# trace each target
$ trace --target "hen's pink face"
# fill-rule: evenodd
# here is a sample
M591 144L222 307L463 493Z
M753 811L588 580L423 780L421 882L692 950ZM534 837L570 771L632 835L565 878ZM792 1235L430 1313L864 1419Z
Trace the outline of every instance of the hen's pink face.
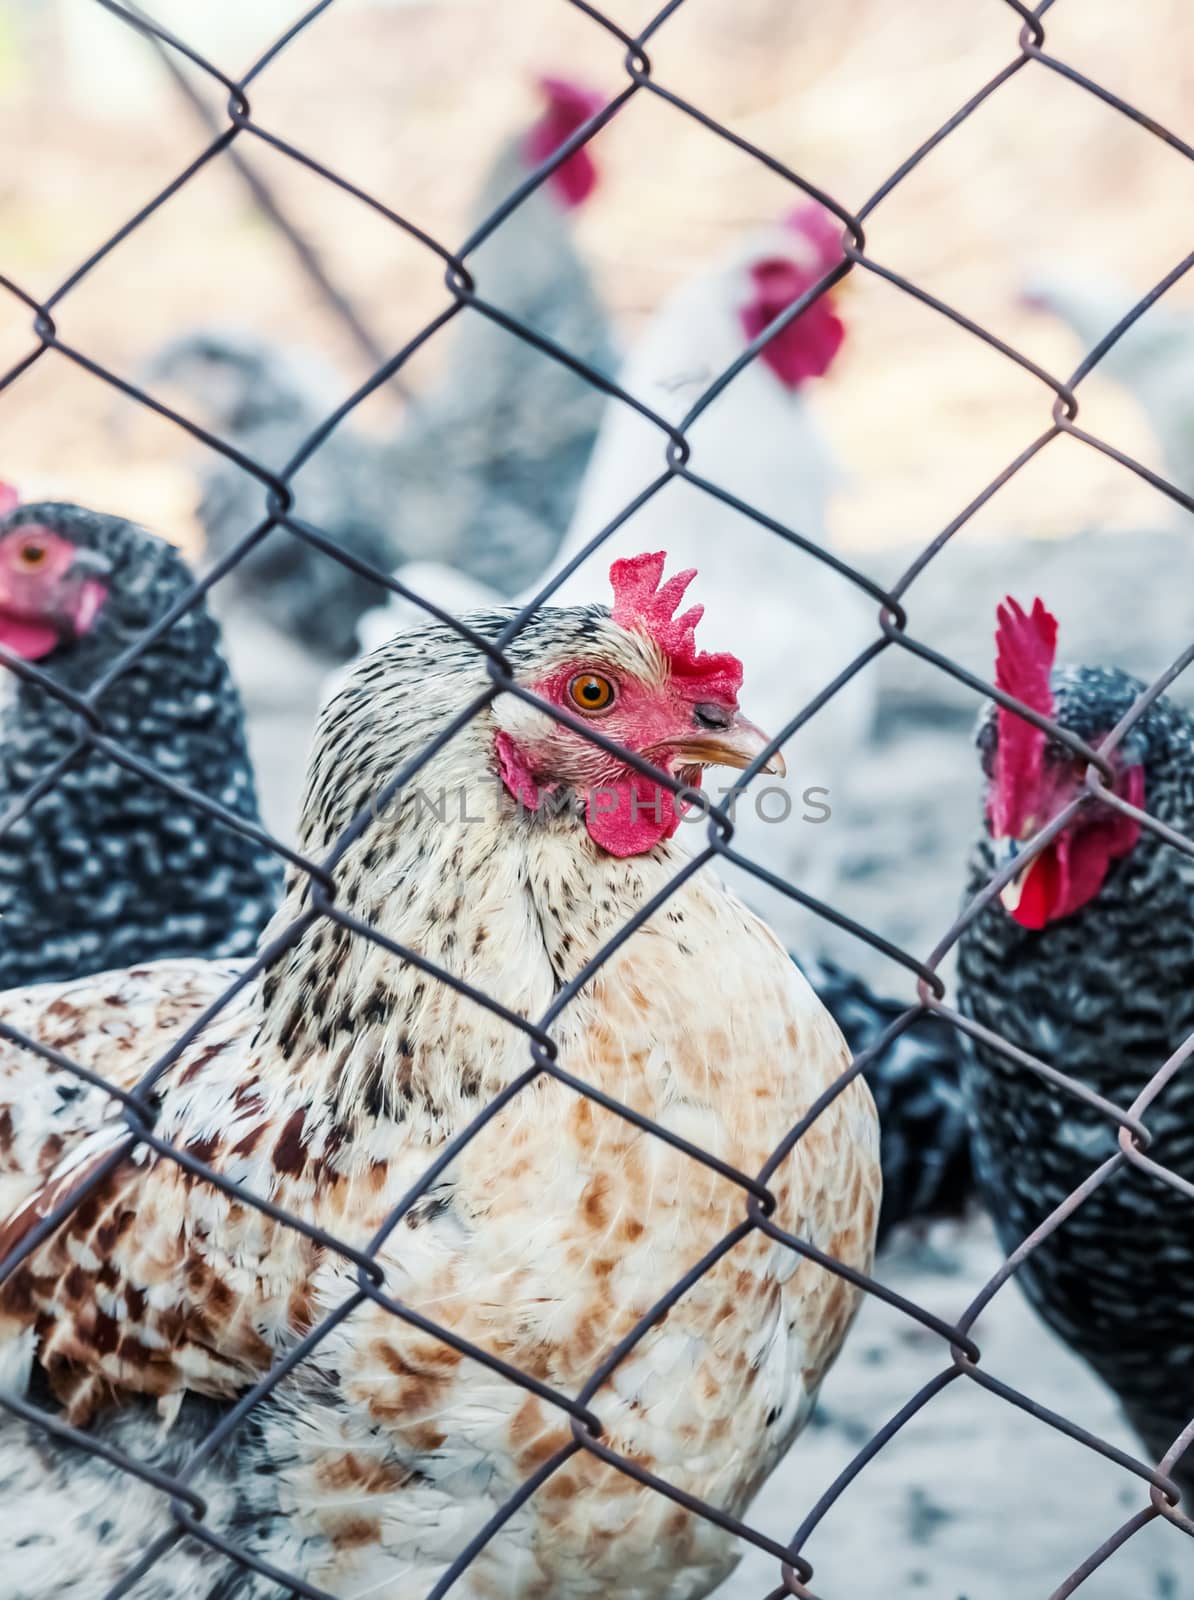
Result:
M1097 896L1114 861L1130 853L1140 837L1140 823L1109 806L1091 802L1003 889L1000 900L1019 925L1035 930L1073 914ZM996 742L986 801L988 829L993 838L1017 845L1039 832L1085 789L1085 762L1049 741L1049 736L1013 712L1000 708L995 717ZM1044 716L1053 717L1055 705L1050 682L1056 647L1057 623L1038 598L1028 613L1009 596L998 610L996 686ZM1144 772L1141 766L1117 767L1116 793L1139 809L1144 803Z
M37 661L89 631L101 611L108 592L99 572L103 564L93 552L81 548L50 528L36 523L26 523L0 535L0 643L25 660Z
M822 206L811 204L794 211L786 224L793 240L790 253L767 255L751 263L748 270L753 292L739 313L746 338L752 341L842 260L840 229ZM833 290L824 293L765 346L758 356L788 390L795 390L809 378L821 377L829 369L845 337L845 327L836 313Z
M531 166L536 167L551 157L559 147L606 104L603 97L573 82L555 77L542 77L539 84L547 102L544 114L528 133L524 155ZM590 196L598 181L598 171L588 144L579 149L556 169L547 181L560 203L568 209L580 205Z
M616 597L611 619L626 631L616 650L577 655L529 686L541 697L695 790L705 766L747 767L765 749L768 737L741 715L736 704L742 666L732 655L697 653L692 637L701 607L676 618L673 614L694 572L681 573L660 586L665 555L658 553L614 563L610 571ZM676 832L681 814L675 794L570 728L554 723L525 733L502 730L496 737L497 768L508 791L529 809L538 810L559 785L584 796L586 826L593 840L619 858L642 853ZM777 754L762 770L782 772L784 764Z

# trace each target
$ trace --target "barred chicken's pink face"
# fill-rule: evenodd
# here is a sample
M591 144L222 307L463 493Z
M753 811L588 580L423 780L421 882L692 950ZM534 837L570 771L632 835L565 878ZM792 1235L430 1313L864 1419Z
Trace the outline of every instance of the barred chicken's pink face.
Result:
M0 643L24 660L41 660L61 645L86 634L93 625L107 597L107 588L98 575L90 552L82 550L55 530L37 523L25 523L0 535Z
M765 749L768 737L743 717L736 704L742 666L732 655L699 653L692 642L700 607L676 618L673 614L693 573L680 574L661 585L664 556L660 553L614 563L610 573L615 588L614 625L600 650L579 651L529 686L538 697L695 791L706 766L748 767ZM497 768L506 787L524 806L537 811L559 786L585 797L585 825L593 840L615 857L641 854L675 833L682 812L673 792L570 727L553 722L544 728L541 718L533 732L501 730L496 737ZM762 770L782 771L782 759L775 755Z

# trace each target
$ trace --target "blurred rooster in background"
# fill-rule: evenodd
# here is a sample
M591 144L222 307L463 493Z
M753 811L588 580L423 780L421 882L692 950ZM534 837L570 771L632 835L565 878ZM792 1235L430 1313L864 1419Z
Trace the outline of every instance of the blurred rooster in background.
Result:
M281 863L267 848L124 766L101 748L82 753L18 816L21 801L79 744L79 714L71 704L0 666L0 989L83 975L167 956L239 956L252 950L281 893ZM39 669L71 696L83 696L189 590L194 580L175 548L130 523L68 504L29 504L0 516L0 646ZM201 601L191 607L106 689L97 704L104 734L123 752L253 824L260 823L239 698L220 650L218 628Z
M700 567L725 613L735 618L748 671L772 728L780 729L863 649L874 632L874 603L825 564L705 491L678 478L667 483L600 547L601 560L644 543L667 542L683 565ZM830 372L847 333L832 289L779 332L688 430L692 470L822 547L829 548L828 508L840 471L809 407L807 388ZM674 425L757 336L842 260L839 227L822 207L808 203L778 224L751 234L711 266L684 283L655 314L618 376L619 385ZM846 791L851 757L869 734L877 691L874 676L864 671L793 737L784 754L794 773L794 795L770 800L770 820L758 815L752 797L737 806L735 848L776 875L823 896L833 884L833 828L820 828ZM609 402L572 523L554 563L520 598L525 602L665 469L666 434L616 398ZM729 879L791 945L812 946L826 930L790 898L733 868ZM456 614L483 599L471 574L417 562L399 574L414 590ZM362 621L362 641L368 649L402 626L417 625L423 614L397 599ZM572 604L591 595L593 580L587 563L569 577L552 599ZM800 796L809 789L823 791L806 805Z
M604 405L602 392L477 310L466 308L443 335L451 346L442 379L411 403L400 435L392 444L364 436L346 419L294 478L297 517L333 537L344 550L386 573L404 559L433 556L457 563L504 594L514 593L550 560L571 513ZM572 241L568 212L589 198L599 177L587 145L561 165L467 258L478 295L608 375L616 364L606 313ZM212 432L276 472L346 396L345 382L309 355L276 348L253 336L206 329L171 342L151 361L150 379L183 388ZM280 527L241 559L228 581L256 610L316 651L339 661L354 653L359 616L382 596L377 586ZM485 219L603 103L602 98L564 79L545 78L539 83L547 104L542 117L498 156L477 202L475 226ZM260 482L234 463L209 451L203 461L200 512L211 560L220 558L264 518L266 491Z
M826 565L695 485L678 478L666 484L601 546L602 557L667 536L678 561L700 567L724 612L735 619L746 669L759 692L765 725L778 730L860 652L874 633L874 603ZM828 508L842 474L809 404L808 388L830 372L847 335L835 291L830 289L776 335L687 431L693 471L821 547L829 547ZM658 311L619 377L620 385L672 424L678 424L704 391L758 335L841 261L840 228L825 210L810 202L771 228L752 234L678 289ZM772 873L813 893L827 893L833 881L833 841L825 807L842 803L851 757L870 732L876 687L874 676L864 672L795 735L784 751L792 776L791 814L780 822L778 797L761 817L751 796L736 807L734 848ZM665 435L619 400L611 400L569 532L552 571L572 558L665 468ZM729 881L792 946L824 937L826 930L795 902L756 879L733 871ZM587 590L591 580L581 567L554 597L563 604ZM825 791L806 807L800 796L809 789Z
M959 944L959 1004L965 1014L1126 1111L1194 1028L1194 859L1162 842L1135 820L1091 796L1053 841L970 924ZM1186 1063L1140 1115L1153 1136L1148 1158L1178 1174L1185 1193L1129 1165L1096 1190L1018 1269L1017 1280L1060 1339L1086 1358L1116 1394L1155 1461L1194 1417L1194 1091L1194 1076ZM1117 1125L1110 1117L981 1043L964 1057L963 1082L974 1120L977 1178L1006 1250L1011 1250L1117 1149ZM986 783L985 832L973 856L967 893L972 896L1064 807L1084 793L1085 764L1069 748L1008 710L990 707L978 735ZM1095 747L1111 732L1145 687L1117 669L1053 667L1058 624L1038 599L1028 613L1010 599L999 609L995 685ZM1187 836L1194 836L1194 721L1171 703L1158 697L1111 752L1116 794ZM1194 1462L1188 1452L1176 1475L1194 1493Z
M686 879L673 792L590 741L585 725L690 786L711 766L746 767L768 740L739 710L740 661L696 648L699 608L678 612L691 573L664 580L662 552L614 562L612 607L544 608L508 648L517 680L579 729L508 693L486 703L346 849L336 868L336 905L520 1017L540 1018L637 911L674 884L665 906L608 957L551 1025L565 1071L746 1173L757 1173L788 1131L850 1065L842 1037L772 933L707 873ZM489 1101L527 1072L527 1034L424 971L311 911L304 877L295 875L271 933L294 926L291 944L199 1032L159 1083L158 1135L225 1175L225 1194L146 1147L110 1166L95 1193L15 1269L0 1292L0 1350L8 1389L48 1383L71 1417L145 1460L184 1453L203 1424L183 1396L234 1397L353 1291L349 1262L244 1204L244 1189L359 1247ZM742 1221L742 1187L544 1071L481 1126L376 1252L389 1292L560 1392L574 1393L682 1275ZM569 1416L372 1301L358 1307L255 1409L232 1462L201 1465L191 1485L212 1496L206 1525L334 1594L426 1595L501 1504L572 1438ZM804 1426L858 1306L855 1285L756 1229L710 1263L700 1282L653 1323L592 1397L607 1447L738 1516ZM466 1593L700 1600L738 1561L736 1537L582 1452L470 1566ZM490 684L484 657L442 625L402 635L363 662L320 720L304 809L302 850L321 858L391 778ZM148 1547L169 1508L112 1492L120 1469L5 1418L0 1425L0 1560L12 1593L33 1600L105 1592ZM4 1000L12 1024L124 1086L231 981L228 963L169 962L80 984L19 991ZM0 1258L128 1137L107 1096L0 1041L5 1140ZM874 1105L863 1083L846 1084L771 1176L775 1223L854 1271L869 1271L880 1197ZM199 1542L154 1567L154 1596L262 1600L275 1586ZM442 818L422 802L423 788L465 798ZM469 619L490 639L511 619L507 609ZM155 1402L178 1423L164 1447Z

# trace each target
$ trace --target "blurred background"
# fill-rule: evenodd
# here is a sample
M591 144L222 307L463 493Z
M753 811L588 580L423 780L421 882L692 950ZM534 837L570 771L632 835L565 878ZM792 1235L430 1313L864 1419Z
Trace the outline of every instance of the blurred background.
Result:
M1033 68L1016 76L885 201L868 226L869 252L1063 376L1083 353L1072 334L1017 303L1027 274L1059 257L1110 271L1141 294L1188 249L1194 165L1056 74ZM567 68L610 96L624 85L620 44L559 0L520 0L516 10L468 0L337 0L264 74L252 92L253 116L445 241L460 242L495 148L536 113L533 74ZM657 78L849 205L858 206L918 144L1015 53L1017 20L1000 0L835 0L742 0L682 8L652 43ZM7 152L0 189L6 273L37 296L49 292L204 147L199 118L153 50L92 0L6 0L0 8L0 137ZM833 509L839 540L860 548L922 540L935 532L1047 422L1050 397L1040 384L972 337L869 273L850 277L848 350L814 400L853 479ZM310 347L341 369L345 395L371 368L251 197L226 152L73 292L59 319L62 336L125 376L172 334L216 319ZM580 244L626 342L665 294L744 228L771 218L791 200L783 180L655 97L640 94L594 143L604 182L575 220ZM90 376L51 356L2 399L3 470L30 495L62 490L140 519L182 540L195 538L192 445L175 427L150 421ZM438 260L399 230L259 141L234 145L269 184L387 354L447 303ZM1139 0L1129 28L1115 0L1062 0L1048 15L1048 48L1187 138L1194 137L1194 21L1181 0ZM1163 519L1153 494L1129 473L1066 440L1018 477L972 527L967 538L1051 533ZM295 16L291 3L159 0L152 13L235 77ZM1155 466L1158 452L1131 396L1095 374L1082 392L1085 424ZM0 297L0 363L16 361L30 346L27 310ZM393 428L398 402L388 390L357 413L362 427ZM444 345L433 339L406 371L415 389L433 376ZM632 32L653 8L614 0L608 14ZM222 116L222 98L206 76L186 69L204 105ZM1181 283L1168 298L1191 304L1194 285ZM127 431L114 458L113 422Z
M1046 270L1093 288L1103 331L1191 248L1194 162L1064 78L1033 64L1010 80L881 204L867 223L868 253L1063 378L1091 345L1024 295ZM169 339L211 324L250 331L321 364L328 413L449 301L440 260L389 222L260 141L242 136L72 289L55 314L61 339L134 383ZM452 246L466 237L495 151L537 115L536 75L573 74L608 97L625 85L620 44L561 0L337 0L251 86L253 118ZM690 0L650 44L656 78L854 209L1017 51L1018 20L1003 0ZM827 1520L808 1549L825 1600L924 1595L943 1600L1041 1600L1140 1500L1119 1470L972 1385L959 1384L911 1423ZM50 294L204 148L225 104L209 77L163 55L92 0L2 0L0 10L0 271L38 300ZM863 569L890 580L1049 424L1050 390L964 329L867 271L852 272L838 300L848 336L841 358L808 399L845 472L828 512L833 539ZM990 500L913 589L911 630L982 674L990 671L993 602L1004 592L1043 592L1062 617L1064 654L1157 674L1188 640L1191 586L1185 513L1128 469L1062 437ZM856 756L852 801L835 812L836 904L923 957L953 918L976 814L977 772L968 737L978 697L944 675L890 650L881 663L876 731ZM593 142L603 181L574 219L575 239L626 350L666 296L739 235L791 207L788 184L656 97L641 93ZM137 519L203 559L196 443L54 351L0 393L0 474L27 498L64 497ZM941 1362L936 1340L871 1302L826 1392L820 1426L765 1489L757 1517L781 1539L864 1441ZM1061 0L1047 15L1048 50L1194 142L1194 13L1180 0ZM322 666L244 630L230 639L247 702L267 821L288 835ZM1130 1449L1116 1406L1007 1288L983 1318L983 1346L1001 1375ZM294 0L156 0L152 14L234 78L296 17ZM891 1282L952 1317L999 1262L984 1222L938 1229L887 1261ZM1177 1600L1194 1593L1188 1541L1159 1523L1081 1589L1092 1600ZM1159 472L1166 458L1142 385L1097 372L1081 386L1082 425ZM441 371L447 340L434 338L353 416L363 434L387 440ZM0 293L0 370L33 349L28 307ZM316 256L333 295L319 288L231 155L236 152ZM775 1585L774 1566L751 1555L725 1592L745 1600ZM853 941L852 964L907 994L908 975ZM633 33L654 10L638 0L608 0L608 16ZM1194 273L1164 303L1194 317Z

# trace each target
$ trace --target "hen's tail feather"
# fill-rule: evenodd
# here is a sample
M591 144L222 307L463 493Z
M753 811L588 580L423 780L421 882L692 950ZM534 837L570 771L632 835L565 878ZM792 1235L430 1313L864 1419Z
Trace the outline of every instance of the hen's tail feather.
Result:
M863 1070L880 1116L883 1198L878 1235L880 1246L895 1227L910 1221L961 1215L974 1193L969 1126L959 1081L960 1037L950 1025L931 1015L915 1021ZM827 961L800 963L815 990L841 1029L854 1056L866 1048L907 1008L906 1003L876 996L862 980Z

